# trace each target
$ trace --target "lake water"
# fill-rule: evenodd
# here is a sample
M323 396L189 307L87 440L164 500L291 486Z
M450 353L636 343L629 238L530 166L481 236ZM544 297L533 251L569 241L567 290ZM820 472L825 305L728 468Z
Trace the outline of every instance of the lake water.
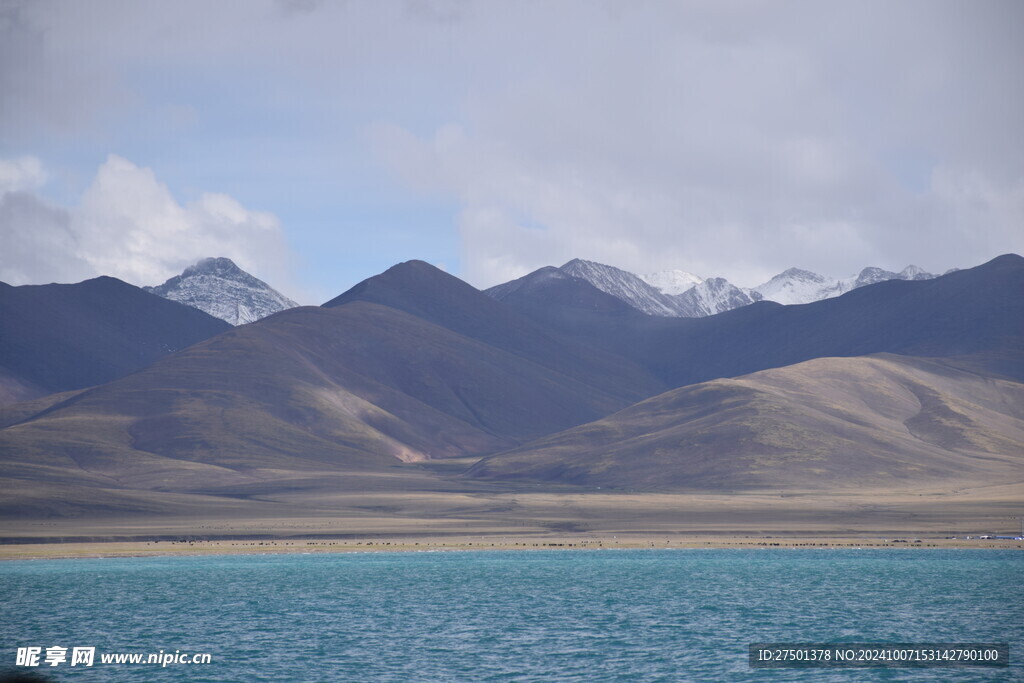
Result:
M694 550L384 553L14 561L0 563L0 667L14 668L18 647L41 647L40 662L53 645L68 648L68 662L20 670L44 673L53 680L210 681L831 681L916 680L997 681L1024 680L1024 554L1016 551L929 550L772 550ZM999 669L750 670L747 645L760 641L863 642L1010 642L1011 667ZM102 664L101 653L160 653L210 653L211 664ZM69 666L73 647L96 647L94 665Z

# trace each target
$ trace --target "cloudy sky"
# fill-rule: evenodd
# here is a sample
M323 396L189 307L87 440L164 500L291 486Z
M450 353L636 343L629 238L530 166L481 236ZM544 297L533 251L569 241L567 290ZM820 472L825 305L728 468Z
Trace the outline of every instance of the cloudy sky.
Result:
M641 273L677 268L751 287L792 265L839 277L871 264L897 270L912 262L934 272L978 264L1004 252L1024 253L1024 4L1019 1L833 2L383 0L199 2L0 0L0 280L13 284L75 281L105 273L141 285L158 284L202 256L226 256L303 303L319 303L401 260L423 258L482 288L579 256Z

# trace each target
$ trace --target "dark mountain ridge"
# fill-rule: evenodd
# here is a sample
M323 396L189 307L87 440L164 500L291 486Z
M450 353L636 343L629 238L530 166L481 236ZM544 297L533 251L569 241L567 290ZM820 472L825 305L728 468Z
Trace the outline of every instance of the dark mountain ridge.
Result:
M641 399L666 387L634 362L594 347L535 320L481 292L463 281L422 261L415 260L396 265L383 273L363 281L341 295L323 304L324 308L333 308L360 301L378 304L410 314L456 333L506 351L601 391Z
M450 310L473 306L475 297L486 301L482 320L499 327L470 327L478 336L504 339L515 351L494 346L395 308L355 298L328 308L302 306L226 332L173 355L127 377L71 396L32 415L20 410L16 420L0 433L0 476L55 482L87 481L94 485L184 492L270 481L282 486L284 481L318 471L338 474L371 471L384 472L402 463L493 452L606 415L660 390L662 386L626 360L605 359L605 354L539 335L535 342L523 336L536 325L523 318L522 327L512 328L519 315L487 318L499 304L473 289L455 288ZM558 367L565 357L578 358L576 371L590 373L578 380ZM434 278L434 285L450 285L446 276ZM429 277L416 292L430 291ZM504 328L520 336L499 337Z
M75 284L30 285L0 288L0 375L10 383L19 383L30 389L15 398L23 400L48 393L78 389L107 382L145 367L157 359L231 328L228 324L193 308L159 297L112 277L100 277Z
M926 356L954 356L987 354L996 359L1020 351L1024 337L1024 258L1007 254L975 268L953 272L935 279L916 281L892 280L864 286L838 297L806 304L785 306L767 300L705 318L691 319L613 315L587 307L574 307L568 315L563 281L547 278L507 296L503 301L531 318L577 340L636 361L668 385L677 387L721 377L730 377L825 356L853 356L884 352ZM1024 379L1012 362L994 369ZM578 289L587 286L575 281L571 286Z

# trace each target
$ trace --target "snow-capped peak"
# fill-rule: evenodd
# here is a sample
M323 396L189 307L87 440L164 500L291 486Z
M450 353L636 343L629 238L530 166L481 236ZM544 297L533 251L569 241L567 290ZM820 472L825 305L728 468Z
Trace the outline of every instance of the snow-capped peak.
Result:
M668 271L681 274L673 278L677 282L697 280L679 294L672 294L660 290L644 278L611 266L578 259L574 259L559 269L564 272L586 280L599 289L650 315L673 317L700 317L714 314L752 303L761 298L759 294L742 290L721 278L703 279L683 271Z
M906 280L923 280L932 279L936 276L923 270L922 268L912 264L903 269L898 275L899 279Z
M753 289L765 299L788 305L807 303L836 295L839 282L813 272L796 268L790 268L772 278L767 282Z
M793 267L788 269L782 273L772 278L772 281L785 279L792 280L798 280L823 284L829 281L827 278L819 274L814 272Z
M601 291L616 297L641 311L652 315L665 316L678 316L678 308L673 299L652 286L636 275L615 267L580 259L573 259L559 268L563 272L585 280Z
M676 269L677 270L668 270L639 275L640 278L663 293L669 295L677 295L685 292L704 281L703 278L685 271Z
M143 288L152 293L191 306L235 325L253 322L273 313L299 305L278 292L265 283L239 268L234 262L227 258L203 258L185 269L182 274L171 278L160 286Z
M662 271L639 276L615 267L575 258L559 268L545 268L517 281L506 283L487 290L488 294L500 299L529 280L536 283L541 276L550 278L568 275L585 280L598 289L619 299L636 309L651 315L673 317L702 317L734 309L763 299L788 305L809 303L841 295L855 288L888 280L923 280L937 277L912 264L897 273L874 267L864 268L858 275L836 279L798 268L790 268L753 289L739 288L722 278L702 278L681 270Z
M838 296L851 290L864 286L894 279L907 280L922 280L931 279L936 276L914 265L909 265L900 274L877 267L865 267L858 275L840 279L832 279L807 271L791 268L776 276L767 282L755 288L765 299L784 304L802 304Z
M864 286L894 279L899 279L897 273L876 267L866 267L859 273L854 282L854 288Z
M674 297L678 303L679 311L678 315L682 317L703 317L723 312L754 303L762 298L758 292L740 289L723 278L708 278L685 292Z

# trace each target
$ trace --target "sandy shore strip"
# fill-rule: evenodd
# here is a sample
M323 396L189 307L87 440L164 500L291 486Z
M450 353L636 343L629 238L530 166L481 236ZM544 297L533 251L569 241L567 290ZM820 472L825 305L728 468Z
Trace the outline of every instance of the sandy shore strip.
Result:
M132 541L10 544L0 545L0 560L220 555L297 553L311 553L550 550L746 548L871 548L902 549L938 548L987 549L1024 549L1024 541L1003 539L932 538L913 536L887 538L802 536L788 537L671 536L593 535L581 536L565 535L544 537L499 537L475 536L453 537L334 539L330 538L293 540L289 539L259 540L236 539L157 541Z

